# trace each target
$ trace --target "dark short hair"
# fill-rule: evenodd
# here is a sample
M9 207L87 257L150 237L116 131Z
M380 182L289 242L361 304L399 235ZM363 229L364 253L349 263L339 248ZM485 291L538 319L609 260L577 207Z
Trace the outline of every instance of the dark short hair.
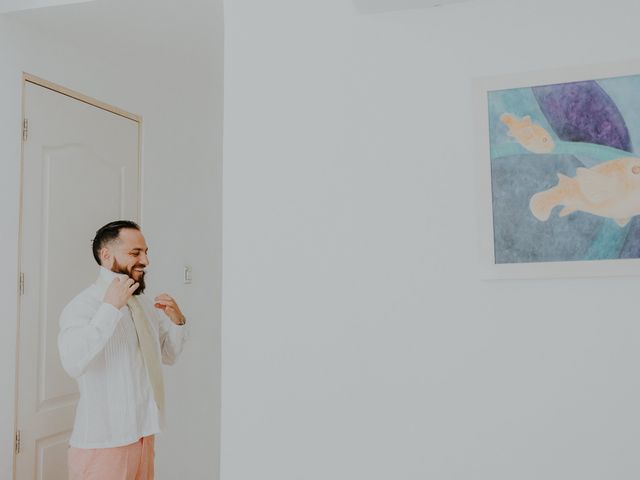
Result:
M96 233L92 243L92 249L94 258L99 265L101 265L99 254L100 250L109 243L117 239L122 229L130 229L141 230L138 224L132 221L126 220L118 220L109 223L100 228Z

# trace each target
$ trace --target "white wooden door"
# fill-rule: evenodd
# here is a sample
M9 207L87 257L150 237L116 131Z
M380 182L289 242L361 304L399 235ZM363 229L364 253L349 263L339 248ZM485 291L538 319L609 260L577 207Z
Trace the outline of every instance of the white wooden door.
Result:
M138 220L140 196L139 179L139 122L111 112L39 85L25 82L25 118L28 122L28 133L23 148L23 161L20 260L25 285L20 299L17 418L20 446L15 458L16 480L67 480L66 454L78 396L77 383L62 370L57 347L58 321L60 312L69 300L96 279L98 268L91 254L91 241L96 230L105 223L121 218Z

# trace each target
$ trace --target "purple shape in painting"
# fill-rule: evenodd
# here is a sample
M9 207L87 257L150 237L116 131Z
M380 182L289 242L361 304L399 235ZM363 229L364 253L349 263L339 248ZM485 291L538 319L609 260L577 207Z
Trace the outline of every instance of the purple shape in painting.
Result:
M561 84L541 86L531 88L543 113L559 138L565 141L593 143L631 152L631 143L627 127L621 114L614 102L596 81L585 81Z

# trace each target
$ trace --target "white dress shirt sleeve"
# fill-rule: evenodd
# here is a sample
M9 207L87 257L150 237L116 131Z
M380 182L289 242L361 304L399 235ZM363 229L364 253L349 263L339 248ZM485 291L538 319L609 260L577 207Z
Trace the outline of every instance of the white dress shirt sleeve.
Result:
M162 363L168 365L173 365L182 351L184 343L187 337L187 328L186 324L181 326L174 324L166 314L160 312L155 314L158 321Z
M87 367L97 354L101 352L113 334L119 321L122 316L122 312L109 303L102 303L95 311L95 306L83 299L78 298L66 306L60 317L60 331L58 337L58 344L62 366L71 377L76 378L83 374Z

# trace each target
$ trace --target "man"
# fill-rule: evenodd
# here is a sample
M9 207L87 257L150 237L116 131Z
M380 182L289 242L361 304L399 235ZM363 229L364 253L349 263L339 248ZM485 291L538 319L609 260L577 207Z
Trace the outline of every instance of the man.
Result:
M68 456L69 480L150 480L154 478L154 437L164 426L164 390L160 363L172 364L180 353L185 339L185 318L174 299L166 293L155 297L153 307L144 299L145 269L149 264L148 247L137 223L122 220L109 223L98 230L93 241L93 256L100 266L97 281L71 300L61 313L58 345L63 368L78 381L80 396Z

